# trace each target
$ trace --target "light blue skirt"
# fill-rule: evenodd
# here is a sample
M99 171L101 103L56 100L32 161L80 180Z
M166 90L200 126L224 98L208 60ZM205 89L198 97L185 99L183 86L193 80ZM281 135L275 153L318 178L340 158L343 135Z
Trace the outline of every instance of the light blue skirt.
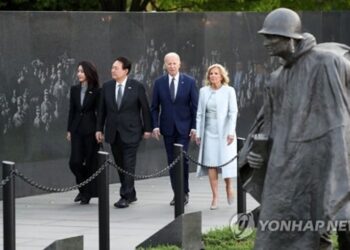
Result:
M220 150L217 122L216 118L212 118L207 116L206 119L206 123L203 141L203 145L202 164L212 167L217 167L219 164L219 154L220 156L219 148Z

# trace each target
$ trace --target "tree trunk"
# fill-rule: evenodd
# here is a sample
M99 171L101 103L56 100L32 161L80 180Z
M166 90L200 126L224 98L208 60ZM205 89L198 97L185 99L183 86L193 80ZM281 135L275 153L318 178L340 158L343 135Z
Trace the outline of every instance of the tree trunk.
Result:
M151 1L149 0L133 0L131 4L130 11L146 11L146 8L148 4Z
M126 0L100 0L102 11L126 11Z
M126 2L127 4L127 0L116 0L117 7L117 11L126 11L127 6Z

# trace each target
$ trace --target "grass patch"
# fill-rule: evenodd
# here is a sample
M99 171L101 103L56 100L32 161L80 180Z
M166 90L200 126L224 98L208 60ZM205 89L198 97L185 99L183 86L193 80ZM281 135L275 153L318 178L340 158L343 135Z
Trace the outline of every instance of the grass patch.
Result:
M203 240L205 247L206 250L220 250L224 249L241 250L249 250L253 249L255 236L255 231L254 233L243 240L238 241L233 237L233 233L229 227L223 227L225 228L220 228L211 230L205 234L203 236Z
M137 250L180 250L182 249L176 246L168 245L160 245L160 246L148 248L137 248Z
M221 250L225 249L236 250L252 250L254 246L254 242L256 234L255 230L250 236L249 236L243 240L237 240L233 237L233 233L229 227L219 228L213 229L202 235L202 239L204 243L205 250ZM143 249L143 247L137 250L181 250L178 246L165 245L155 247ZM336 232L331 235L331 239L333 244L333 250L339 250Z
M337 234L335 233L334 232L331 236L331 237L332 242L333 250L339 250L339 247L337 238Z

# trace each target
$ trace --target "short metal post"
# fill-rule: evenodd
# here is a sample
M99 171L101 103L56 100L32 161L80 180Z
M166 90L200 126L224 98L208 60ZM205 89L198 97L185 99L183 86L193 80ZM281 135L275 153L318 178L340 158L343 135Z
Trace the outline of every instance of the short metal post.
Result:
M99 219L99 250L110 250L110 228L109 205L109 168L107 165L104 170L103 170L98 177L98 197ZM98 151L98 163L100 168L105 162L108 158L109 153L104 151Z
M16 250L15 222L15 181L13 175L9 180L3 187L3 224L4 244L4 249L9 250ZM14 169L15 163L10 161L2 161L3 169L3 179L6 179L6 177L11 175L11 173Z
M237 167L237 213L245 213L246 211L246 193L243 188L239 173L239 167ZM237 155L242 148L244 144L245 140L245 138L238 137L237 140ZM238 156L237 158L237 163L238 161Z
M184 179L183 152L182 154L183 149L183 145L179 144L174 144L174 159L175 159L179 156L181 157L174 167L175 169L175 218L179 216L184 213Z

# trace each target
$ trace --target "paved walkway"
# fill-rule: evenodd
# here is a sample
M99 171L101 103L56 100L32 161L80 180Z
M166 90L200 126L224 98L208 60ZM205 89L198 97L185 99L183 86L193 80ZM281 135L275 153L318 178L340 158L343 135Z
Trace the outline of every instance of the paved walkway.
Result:
M64 193L57 193L20 198L16 199L16 250L42 250L56 240L80 235L84 235L84 250L98 250L98 208L97 199L92 199L89 205L82 205L72 202L77 193L76 190ZM169 177L161 177L152 179L136 181L136 186L138 201L125 209L117 209L112 206L118 197L119 184L110 184L110 250L126 250L133 249L140 243L173 220L174 216L174 207L168 205L172 198ZM230 218L236 213L236 205L228 206L224 189L224 180L219 180L220 195L219 210L210 210L211 192L207 178L198 178L192 173L190 177L190 202L185 208L185 213L198 211L202 211L202 232L206 232L210 229L229 225ZM248 196L247 203L248 210L255 208L258 204ZM3 249L3 227L0 227L1 237L0 249ZM0 216L2 221L2 200L0 206Z

